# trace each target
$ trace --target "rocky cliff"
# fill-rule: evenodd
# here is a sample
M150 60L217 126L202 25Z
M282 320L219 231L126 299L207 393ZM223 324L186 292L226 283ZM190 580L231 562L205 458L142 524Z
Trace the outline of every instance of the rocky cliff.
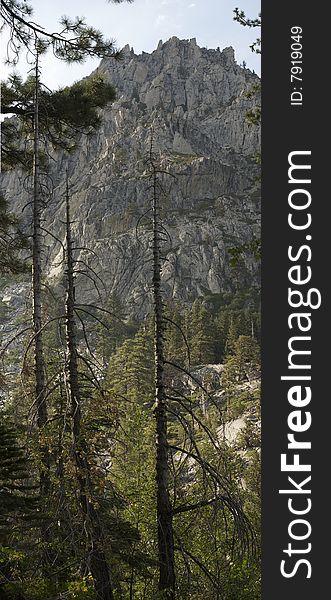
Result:
M68 169L72 207L73 231L77 247L90 247L96 255L80 249L80 258L92 266L105 284L106 294L115 290L122 298L131 314L142 315L147 311L150 300L151 261L148 216L141 218L148 210L151 202L147 162L153 130L153 149L160 163L171 175L162 175L163 194L161 198L163 223L168 233L164 248L163 286L167 296L187 301L208 293L218 293L233 287L236 276L229 264L228 249L259 236L260 209L255 156L259 148L259 129L245 123L245 116L256 100L247 96L247 92L259 81L256 75L236 64L232 48L212 50L198 47L195 40L180 40L174 37L158 46L154 53L137 55L127 45L121 61L103 60L98 69L116 86L117 101L102 112L102 126L95 136L80 138L77 151L69 156L59 153L50 166L54 192L45 210L45 220L50 231L64 241L64 172ZM55 284L60 284L63 272L62 249L51 237L46 236L48 278ZM26 201L21 177L11 175L4 178L7 196L22 206ZM258 268L254 259L247 255L242 266L240 276L245 286L258 282ZM90 280L78 275L77 286L92 297L96 293Z

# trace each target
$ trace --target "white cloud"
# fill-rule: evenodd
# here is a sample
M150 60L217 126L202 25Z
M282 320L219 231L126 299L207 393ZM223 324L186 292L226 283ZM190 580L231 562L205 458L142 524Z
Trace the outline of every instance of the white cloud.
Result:
M192 3L188 5L188 8L195 8L196 6L196 4L194 3Z

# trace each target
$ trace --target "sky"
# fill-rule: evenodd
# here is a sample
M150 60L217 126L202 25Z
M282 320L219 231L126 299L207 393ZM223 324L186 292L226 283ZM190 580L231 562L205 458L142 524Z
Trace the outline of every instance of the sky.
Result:
M246 62L248 68L260 73L260 58L250 51L249 46L259 34L258 30L244 27L233 21L233 9L238 6L251 18L255 18L260 10L260 0L135 0L132 4L124 3L116 5L103 0L29 0L34 9L33 20L50 31L58 31L58 22L61 15L76 16L84 16L89 24L101 30L106 38L115 40L117 47L121 48L128 44L133 48L136 54L155 50L160 39L164 42L172 36L176 36L181 39L189 39L195 37L199 46L211 48L234 46L237 63ZM54 89L70 84L89 74L97 67L99 60L88 60L82 65L68 65L49 54L42 59L42 80L49 88ZM6 37L3 32L0 39L1 71L1 80L14 70L4 65L6 53ZM25 76L28 69L23 57L15 70Z

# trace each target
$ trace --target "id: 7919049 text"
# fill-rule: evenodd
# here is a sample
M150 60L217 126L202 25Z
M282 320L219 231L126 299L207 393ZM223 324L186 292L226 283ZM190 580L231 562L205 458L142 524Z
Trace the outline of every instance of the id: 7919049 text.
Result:
M302 40L303 36L303 29L299 26L291 26L291 66L290 70L291 90L291 106L303 106L303 48Z

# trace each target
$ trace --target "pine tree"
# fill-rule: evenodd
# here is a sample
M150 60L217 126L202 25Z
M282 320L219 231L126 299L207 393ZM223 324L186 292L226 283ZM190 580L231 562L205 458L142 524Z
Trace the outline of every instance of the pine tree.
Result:
M32 210L33 214L32 257L32 274L33 308L32 321L33 319L34 345L35 389L35 395L37 407L37 425L42 436L42 431L47 423L48 415L46 397L45 365L43 349L43 341L42 330L43 326L42 313L42 230L41 222L42 218L42 200L40 192L39 149L39 61L37 53L35 73L34 121L33 119L34 133L33 166L33 199ZM40 474L40 488L41 496L46 499L50 492L50 482L49 475L50 461L47 447L41 441L41 447L40 445L42 466Z
M165 337L165 349L167 360L171 361L183 366L189 362L190 356L190 352L185 334L185 325L186 315L183 310L181 312L177 306L168 304L165 309L166 328Z
M101 32L86 24L84 18L71 19L63 16L60 22L60 33L47 31L32 20L33 8L30 3L19 0L5 0L0 3L0 13L3 23L2 30L6 30L9 34L8 54L7 59L13 65L17 64L24 50L31 61L36 60L36 51L40 55L51 49L55 56L69 63L82 62L88 57L111 58L120 58L121 54L116 48L113 41L105 39ZM40 133L45 134L52 146L73 150L75 133L96 127L101 123L96 108L102 108L110 101L114 101L115 95L114 88L100 76L96 75L54 92L44 88L40 89L39 96L44 109L39 116ZM2 113L16 115L19 119L6 119L2 125L2 146L3 168L11 168L19 165L28 169L32 162L32 152L24 149L23 144L32 125L31 114L31 105L33 105L34 89L33 76L24 83L18 75L12 75L6 84L2 84ZM117 3L129 0L109 0Z
M126 336L127 329L125 321L126 317L125 311L122 302L116 293L112 293L109 298L105 308L107 312L103 312L102 317L102 323L98 323L97 329L98 335L98 350L102 357L104 365L108 363L111 356L122 343Z
M7 416L2 413L0 425L0 597L4 593L3 588L6 584L13 582L13 570L22 549L25 545L23 539L29 535L29 530L38 523L38 514L40 519L40 507L35 488L31 482L31 465L27 461L24 449L19 444L17 430L7 422Z
M169 492L170 475L169 462L169 454L167 428L168 423L167 412L167 399L165 383L165 356L164 335L165 329L164 312L161 288L161 240L159 210L160 212L159 199L160 188L158 178L158 170L153 158L151 141L151 147L149 160L151 169L151 182L153 197L152 205L153 219L153 238L152 242L153 260L153 276L152 280L153 288L154 338L155 376L155 403L154 414L156 422L156 497L158 536L159 564L159 589L167 600L173 600L175 595L174 535L173 530L173 515Z
M227 379L234 384L244 381L249 381L253 378L258 376L259 372L260 359L259 346L255 339L249 336L240 335L234 343L233 350L233 354L229 356L229 357L225 363Z
M116 49L112 41L105 40L101 32L86 24L84 19L77 17L73 19L62 17L59 24L60 33L50 32L38 24L31 18L33 14L33 5L23 0L2 0L0 7L0 13L3 23L2 29L9 31L11 55L8 59L15 65L23 51L33 52L36 42L45 48L51 48L56 57L71 62L82 62L89 56L102 58L114 56ZM124 1L130 2L133 0L109 0L118 4Z
M28 267L26 263L20 257L20 252L26 248L27 244L23 234L20 230L18 219L9 212L8 207L8 203L3 195L0 193L0 275L17 274L26 271Z
M143 390L137 380L131 382L130 389L126 390L127 396L113 395L113 403L115 400L120 417L120 426L116 434L116 443L113 448L111 475L124 502L123 517L135 528L136 534L133 538L128 554L128 561L129 570L126 569L126 580L130 582L129 587L130 598L139 597L139 592L145 591L146 597L152 597L155 587L155 572L157 571L155 557L157 553L157 535L155 513L155 478L154 474L155 466L154 454L155 436L153 422L151 416L153 396L153 380L150 380L149 390ZM119 381L123 369L118 370L112 362L111 374L113 379ZM140 354L141 363L144 363L144 354ZM122 544L128 544L128 540L122 540ZM128 362L132 361L129 353ZM119 389L115 383L114 389Z
M74 260L73 251L73 244L71 232L70 206L68 182L67 174L66 189L66 250L67 284L66 312L67 360L68 382L68 390L71 408L73 447L73 453L76 465L77 479L79 490L79 497L81 509L85 524L89 544L88 557L88 564L94 583L97 600L113 600L114 598L109 566L105 553L103 532L98 512L92 500L92 492L91 469L88 458L88 447L82 429L82 392L79 377L77 339L77 330L75 312Z
M48 405L50 397L48 388L43 338L45 326L42 289L43 269L42 253L43 249L43 235L42 216L44 199L42 195L41 168L43 157L41 134L54 146L58 144L66 148L69 138L73 136L77 127L97 127L100 123L96 108L114 98L114 90L99 77L91 78L88 82L76 84L53 95L42 89L40 82L39 57L43 49L39 42L35 41L35 74L24 84L17 78L12 79L13 87L5 89L4 112L14 108L14 112L20 116L19 134L33 134L33 148L27 152L21 150L20 142L15 147L17 136L13 142L11 127L16 125L9 120L8 126L10 146L4 154L7 166L13 166L20 162L26 168L30 167L32 158L33 181L32 204L32 234L33 332L35 387L35 401L37 409L37 425L39 432L39 450L40 492L44 505L50 507L51 495L51 461L49 449L49 437L47 429L49 412ZM46 568L51 559L49 552L51 527L45 519L42 523L42 538L44 551L43 562ZM40 101L41 95L44 103L43 109L47 108L46 112L40 110ZM42 113L44 118L39 118Z
M154 365L153 342L153 336L150 323L148 321L147 324L142 326L133 338L126 339L116 350L111 356L108 369L107 380L107 389L110 395L116 399L125 399L129 402L136 402L141 405L151 406L154 400L153 393L153 369Z
M22 520L26 520L34 514L38 505L38 500L36 496L34 486L27 483L31 478L31 474L24 450L18 443L18 434L14 427L9 425L2 421L0 424L0 537L2 542L7 538L12 528L15 529L15 521ZM3 413L1 417L3 420Z
M238 332L238 322L235 316L231 314L230 319L230 321L228 321L228 324L225 347L225 355L228 356L234 354L235 350L236 341L237 341L239 333Z
M75 148L79 133L92 133L100 126L101 120L97 110L104 107L115 99L115 90L101 75L95 75L53 92L43 86L38 75L39 81L38 101L40 108L38 117L39 136L43 143L39 150L40 159L45 159L46 148L52 147L56 149L61 148L71 153ZM13 114L17 118L5 119L2 125L2 169L9 169L19 166L28 171L33 163L33 150L22 142L32 135L34 124L33 118L35 95L35 76L30 76L24 83L19 75L11 75L7 82L2 84L2 104L1 109L3 114Z
M203 304L199 300L195 300L192 306L190 317L190 325L189 323L190 333L191 361L193 365L200 365L204 363L213 363L215 359L215 350L214 327L213 321L211 315Z

